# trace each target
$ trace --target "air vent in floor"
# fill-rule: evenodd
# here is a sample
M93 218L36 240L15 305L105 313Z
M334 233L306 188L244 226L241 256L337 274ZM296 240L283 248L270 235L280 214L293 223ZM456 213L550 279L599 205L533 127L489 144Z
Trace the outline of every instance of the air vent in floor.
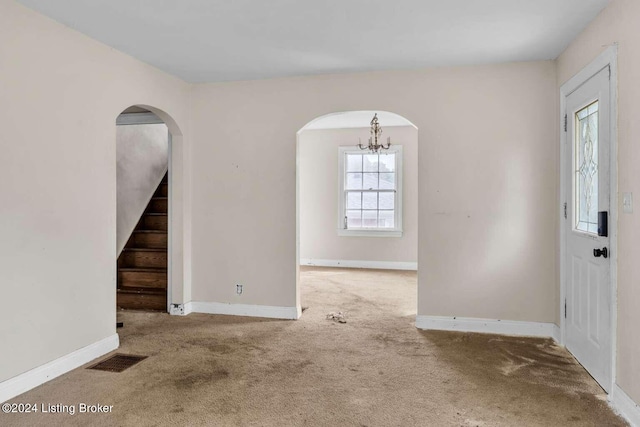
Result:
M116 354L98 363L87 368L87 369L91 369L107 371L112 372L121 372L127 369L143 360L149 356L143 356L120 354Z

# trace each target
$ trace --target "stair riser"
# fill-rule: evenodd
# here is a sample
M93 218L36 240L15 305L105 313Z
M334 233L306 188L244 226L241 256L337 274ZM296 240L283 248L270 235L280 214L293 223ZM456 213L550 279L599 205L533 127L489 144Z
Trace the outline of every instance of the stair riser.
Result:
M122 262L121 267L144 268L144 267L159 268L167 268L167 256L166 252L151 252L138 251L134 252L124 252L122 255Z
M151 233L134 233L132 237L132 247L141 248L167 248L167 234Z
M122 309L145 310L151 310L166 311L167 307L167 300L166 295L152 295L129 293L119 291L117 295L117 306Z
M167 199L152 199L149 204L147 208L147 212L156 213L167 213L168 211L167 205L168 207Z
M154 194L154 197L168 197L168 184L160 184L160 185Z
M154 289L160 289L167 290L167 276L166 272L149 272L127 271L120 271L118 274L118 280L119 288L133 288L131 287Z
M166 231L168 228L168 220L167 216L151 216L145 215L142 219L139 228L146 230L159 230Z

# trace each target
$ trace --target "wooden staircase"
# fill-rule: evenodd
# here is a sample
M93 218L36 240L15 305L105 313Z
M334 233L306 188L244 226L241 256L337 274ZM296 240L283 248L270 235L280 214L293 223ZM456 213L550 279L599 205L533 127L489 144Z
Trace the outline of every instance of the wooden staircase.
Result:
M117 298L117 308L124 309L167 311L167 253L168 219L168 180L165 174L118 259Z

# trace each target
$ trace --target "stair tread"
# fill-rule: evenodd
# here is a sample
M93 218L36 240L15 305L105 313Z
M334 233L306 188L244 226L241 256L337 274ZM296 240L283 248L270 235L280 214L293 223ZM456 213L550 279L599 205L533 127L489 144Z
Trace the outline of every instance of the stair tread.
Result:
M128 252L167 252L167 248L153 248L133 247L124 247L123 252L127 251Z
M120 287L117 291L122 294L135 294L158 295L162 295L167 292L166 288L154 288L132 287Z
M165 234L169 233L165 230L153 230L141 229L137 229L132 232L134 233L140 233L159 234Z
M166 196L153 196L152 199L152 200L156 199L154 200L168 200L168 197Z
M142 215L144 216L167 216L168 214L169 213L161 212L147 212Z

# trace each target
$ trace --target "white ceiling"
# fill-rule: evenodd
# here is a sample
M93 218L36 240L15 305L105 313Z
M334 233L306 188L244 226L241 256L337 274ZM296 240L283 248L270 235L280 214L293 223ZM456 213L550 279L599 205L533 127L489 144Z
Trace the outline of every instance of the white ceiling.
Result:
M190 82L208 82L255 79L303 75L368 71L553 59L557 57L574 37L608 4L608 0L268 0L17 0L21 3L106 44Z
M333 129L356 128L369 128L374 114L377 114L380 126L383 128L397 126L414 126L410 121L399 115L394 113L382 111L349 111L329 114L318 118L309 123L300 130Z

